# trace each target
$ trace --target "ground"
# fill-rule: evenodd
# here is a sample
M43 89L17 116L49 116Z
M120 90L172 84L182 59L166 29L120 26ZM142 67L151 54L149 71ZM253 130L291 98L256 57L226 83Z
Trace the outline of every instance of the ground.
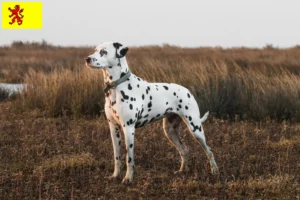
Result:
M89 119L72 119L65 117L54 118L46 117L39 111L34 111L17 114L12 114L11 102L1 102L0 107L0 155L1 159L0 168L0 193L1 199L125 199L287 199L299 199L300 189L299 183L300 165L299 155L300 151L300 124L278 123L270 121L260 122L242 121L226 121L212 118L207 121L204 126L208 141L213 151L220 170L220 176L211 176L207 158L200 146L189 133L186 127L181 128L183 142L189 147L190 154L189 172L177 175L173 173L180 168L180 158L174 147L169 144L163 133L161 121L137 130L135 154L136 164L134 182L129 186L122 185L120 180L112 181L105 178L113 173L113 154L108 125L104 117ZM123 176L125 175L126 167L123 161ZM122 160L125 160L124 143Z

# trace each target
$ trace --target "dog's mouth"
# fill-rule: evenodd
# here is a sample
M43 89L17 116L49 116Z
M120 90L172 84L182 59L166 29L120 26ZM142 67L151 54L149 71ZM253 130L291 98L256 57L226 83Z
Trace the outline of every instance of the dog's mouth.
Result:
M103 67L99 65L95 66L94 66L90 64L86 63L85 66L92 69L99 69L103 68Z

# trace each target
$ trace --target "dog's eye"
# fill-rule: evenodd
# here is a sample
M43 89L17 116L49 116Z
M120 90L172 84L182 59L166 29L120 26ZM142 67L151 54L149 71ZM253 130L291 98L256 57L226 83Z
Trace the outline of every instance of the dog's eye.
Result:
M104 54L107 55L107 51L103 50L100 50L100 52L101 58Z

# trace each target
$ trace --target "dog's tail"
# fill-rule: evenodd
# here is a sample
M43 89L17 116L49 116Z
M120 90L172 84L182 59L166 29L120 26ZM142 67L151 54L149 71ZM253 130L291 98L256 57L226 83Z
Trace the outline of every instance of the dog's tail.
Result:
M201 119L200 118L202 124L203 123L207 120L209 114L209 110L208 113L207 111Z

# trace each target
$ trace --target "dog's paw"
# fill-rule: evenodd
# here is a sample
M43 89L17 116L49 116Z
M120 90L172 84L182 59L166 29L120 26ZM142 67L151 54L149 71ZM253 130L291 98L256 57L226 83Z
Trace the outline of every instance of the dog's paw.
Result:
M122 182L124 185L130 185L132 183L132 179L125 177Z
M179 170L174 172L175 175L179 175L184 173L186 171L181 169Z
M189 168L186 164L185 166L180 168L179 170L174 172L174 174L182 174L188 172L189 172Z
M212 167L211 169L211 173L214 175L218 175L219 173L219 169L216 165L216 167Z

